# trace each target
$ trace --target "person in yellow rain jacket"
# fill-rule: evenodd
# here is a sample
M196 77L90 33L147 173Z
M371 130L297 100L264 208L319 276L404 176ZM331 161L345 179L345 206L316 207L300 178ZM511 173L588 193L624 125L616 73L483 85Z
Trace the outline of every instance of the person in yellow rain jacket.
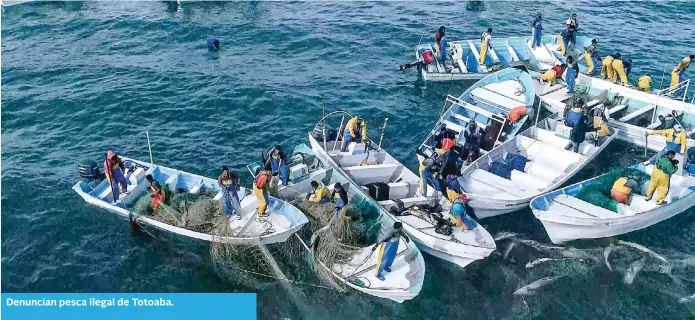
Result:
M487 31L482 33L481 38L481 47L480 51L479 64L481 65L485 65L485 64L488 48L491 48L491 35L493 31L493 29L488 27Z
M269 201L267 189L269 184L270 178L270 171L259 168L256 171L256 173L253 185L253 191L259 203L258 212L258 216L261 217L267 216L266 211L267 205Z
M628 83L627 77L624 65L622 59L620 58L620 54L616 54L611 64L613 71L613 76L610 80L615 83L616 81L617 83L618 76L620 79L620 83L625 87Z
M683 58L681 62L673 69L671 76L671 82L670 86L672 87L677 85L677 84L681 82L681 75L689 66L691 62L691 61L695 59L695 55L690 55L690 56Z
M681 154L685 154L687 146L687 134L682 126L677 123L673 128L669 128L660 130L656 130L652 131L646 133L646 136L653 135L661 135L666 137L666 145L665 149L660 152L658 156L654 157L652 161L646 161L642 164L646 165L649 163L654 164L657 159L667 151L672 151Z
M612 64L615 57L613 55L609 55L604 58L602 62L601 77L603 79L607 79L609 80L613 78L614 74ZM619 58L620 54L619 53L615 55L617 55Z
M639 78L638 77L637 83L638 89L642 91L650 93L652 92L651 88L651 84L652 80L650 75L648 74L647 74L643 76Z
M678 160L673 159L676 153L672 150L670 150L664 155L659 156L654 165L649 185L645 197L645 201L650 201L655 191L658 190L657 200L656 201L657 205L661 205L666 204L665 199L669 190L670 176L677 171Z
M366 124L363 118L358 116L355 116L347 122L343 135L343 143L341 149L342 152L346 152L350 142L355 141L359 139L364 142L368 141L367 140L367 131Z
M312 202L323 204L332 201L329 197L330 190L321 182L313 181L310 183L312 188L312 192L308 194L308 200Z

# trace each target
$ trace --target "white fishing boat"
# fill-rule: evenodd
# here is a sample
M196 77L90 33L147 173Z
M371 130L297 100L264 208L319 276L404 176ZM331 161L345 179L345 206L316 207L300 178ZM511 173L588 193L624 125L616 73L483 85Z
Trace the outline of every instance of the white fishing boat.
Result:
M325 159L330 166L344 173L366 193L370 194L393 220L401 222L406 233L419 245L420 249L437 257L454 263L463 267L474 261L486 258L496 249L494 238L479 224L475 223L475 227L467 232L455 227L446 227L451 204L448 199L437 196L434 188L429 188L426 197L419 192L420 178L382 148L367 148L363 142L351 144L347 152L341 152L340 148L341 140L339 135L322 143L310 134L309 138L312 148L320 159ZM343 120L353 118L350 114L344 111L338 111L327 115L333 118L343 116ZM336 126L341 133L344 129L342 125ZM321 126L325 118L316 125ZM378 188L378 195L373 191ZM394 211L400 206L399 212ZM377 145L372 142L371 146Z
M373 244L362 247L352 247L354 251L347 261L343 261L331 263L318 259L318 255L314 254L315 246L306 239L299 238L307 251L311 253L320 268L327 270L336 281L353 289L373 296L392 300L400 303L412 299L418 295L423 285L425 270L424 260L417 247L413 242L400 241L395 259L391 268L391 272L385 274L385 280L379 280L376 276L378 255L372 251ZM336 183L340 183L346 191L349 198L349 206L355 210L369 210L377 213L374 223L379 225L377 239L385 232L389 232L394 222L380 207L349 179L339 171L324 165L323 160L320 155L316 156L314 151L305 145L301 145L294 148L293 157L287 162L292 176L288 186L280 187L278 191L279 197L289 200L305 195L312 191L310 181L322 181L331 191ZM323 234L328 230L328 225L315 231L311 239L321 239ZM254 163L248 167L252 172L261 163Z
M523 116L514 124L507 124L507 116L512 109L520 106L533 107L535 96L534 81L528 73L520 69L510 68L490 74L474 84L458 97L447 96L445 108L447 108L417 151L420 163L427 156L433 155L436 150L436 137L444 127L457 136L456 143L460 145L464 144L463 132L471 121L475 121L478 127L484 130L485 134L481 148L481 153L488 152L508 138L516 135L527 121L528 116ZM502 130L507 125L507 131Z
M242 187L238 192L242 214L228 219L229 223L229 230L236 236L219 235L213 230L209 233L198 232L159 221L155 216L147 215L134 211L132 207L139 198L149 193L149 184L145 177L149 174L163 186L167 186L174 192L183 192L193 194L198 194L209 191L216 193L213 199L219 201L224 196L217 184L217 180L193 174L170 168L123 157L119 157L123 160L127 172L125 176L128 184L128 193L119 196L118 202L114 202L112 189L108 181L97 178L99 174L95 163L91 164L86 172L92 181L80 181L73 186L73 190L88 203L115 213L123 217L129 217L144 225L149 225L162 230L192 238L208 241L232 244L257 244L259 241L264 244L283 242L308 222L307 217L299 210L285 201L271 197L267 209L268 217L259 218L257 214L258 201L255 196L250 196L250 191Z
M600 138L597 145L592 141L585 141L580 145L577 153L564 149L571 141L566 137L569 132L568 128L557 120L546 119L505 142L500 146L482 156L462 171L459 181L464 192L468 197L470 207L474 208L476 216L481 219L514 211L527 206L531 199L539 195L556 189L595 158L608 144L614 140L618 133L614 130L610 136Z
M692 207L695 203L695 178L680 171L670 177L670 188L666 198L667 204L657 205L654 199L646 202L644 195L649 183L649 179L645 179L639 188L640 193L633 193L627 206L610 199L610 189L618 176L609 173L536 197L531 201L530 206L536 218L542 222L552 242L561 243L577 239L587 239L609 237L643 229L672 217ZM594 187L601 184L605 190L598 190L606 200L601 203L591 203L578 198L580 191ZM654 166L638 164L630 168L651 175ZM610 209L605 203L612 203L615 207Z
M425 81L433 81L478 80L496 71L509 67L523 65L529 70L538 72L546 70L565 61L565 56L558 50L559 44L557 35L543 36L539 47L533 48L530 36L512 37L499 37L493 36L490 47L487 52L485 64L480 64L480 39L449 41L447 51L447 60L444 64L436 57L433 44L425 43L415 46L415 54L416 62L410 65L415 66ZM591 37L577 36L575 48L572 54L583 62L584 58L584 48L591 43ZM434 57L433 61L428 64L424 63L423 53L430 52ZM587 68L581 64L580 71L585 72Z

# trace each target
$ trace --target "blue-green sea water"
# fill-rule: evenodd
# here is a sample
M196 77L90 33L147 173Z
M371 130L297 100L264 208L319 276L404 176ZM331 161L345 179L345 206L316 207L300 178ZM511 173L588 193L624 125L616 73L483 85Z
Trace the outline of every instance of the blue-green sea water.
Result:
M582 33L599 38L601 55L618 51L634 60L633 74L651 73L656 82L684 56L695 53L695 38L692 32L695 4L691 2L505 2L236 2L232 3L98 2L33 3L7 7L2 14L2 292L258 292L258 316L263 319L682 319L694 316L693 303L679 303L680 298L695 293L695 271L690 264L695 254L695 210L690 210L661 224L617 238L642 244L674 261L671 273L665 273L651 260L631 285L622 280L628 265L642 255L626 249L612 255L613 272L603 265L602 250L611 240L573 242L587 256L525 268L528 261L553 254L507 240L498 242L499 252L464 269L426 255L427 271L423 289L416 299L399 304L353 292L347 294L296 284L294 301L278 282L243 281L216 273L207 244L151 230L156 238L130 235L128 223L110 213L86 205L70 188L78 180L76 164L83 159L102 159L107 148L140 160L148 157L145 131L150 132L155 163L215 178L223 164L241 173L268 146L281 143L288 148L302 142L320 116L322 99L328 111L343 109L365 116L372 136L377 136L384 117L390 118L383 146L399 159L415 170L415 150L437 119L446 93L459 94L471 83L425 83L412 72L396 73L397 66L413 59L412 46L416 44L431 11L424 41L430 41L439 25L446 25L448 39L475 38L490 25L498 37L527 34L533 15L543 13L545 33L557 33L570 13L577 12ZM541 224L527 210L481 221L493 235L507 230L538 242L549 242ZM643 149L616 142L571 182L639 161ZM541 277L565 276L525 299L511 294L517 289ZM220 39L221 52L209 53L204 42L212 35Z

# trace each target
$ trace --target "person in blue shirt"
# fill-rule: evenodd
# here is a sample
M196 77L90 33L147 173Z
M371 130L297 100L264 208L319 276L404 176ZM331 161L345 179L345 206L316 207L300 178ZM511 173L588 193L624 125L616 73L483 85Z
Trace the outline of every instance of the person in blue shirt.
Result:
M542 24L542 18L541 14L538 14L532 23L532 48L540 47L541 45L542 29L543 31Z

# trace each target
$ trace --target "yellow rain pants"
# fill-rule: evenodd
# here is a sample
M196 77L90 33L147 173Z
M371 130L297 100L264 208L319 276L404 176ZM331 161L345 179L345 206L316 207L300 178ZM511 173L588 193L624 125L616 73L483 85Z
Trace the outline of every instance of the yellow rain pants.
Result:
M266 199L264 194L264 190L257 187L254 182L253 187L253 191L259 203L258 212L259 215L264 215L267 207Z
M611 77L611 82L616 82L619 75L621 83L623 86L627 85L627 77L622 60L618 59L614 59L612 63L613 75L612 79Z
M453 202L458 198L460 194L457 192L451 189L447 189L447 198L452 202Z
M553 69L549 69L542 75L540 77L541 80L547 81L550 83L554 83L556 79L556 74L554 70Z
M613 57L609 55L604 58L602 62L601 78L604 79L612 79L614 75L614 71L612 65L614 59Z
M479 62L480 65L485 65L486 57L488 49L488 45L487 42L482 42L484 43L481 43L480 57Z
M590 55L591 54L585 53L584 58L585 56L585 61L588 67L587 72L588 75L591 75L594 69L594 65Z
M651 82L652 80L650 76L646 75L641 77L638 79L638 89L645 92L651 93Z
M563 38L562 33L560 33L557 39L558 43L557 51L559 51L561 55L565 56L565 50Z
M670 176L658 169L654 168L651 177L650 183L647 190L645 200L649 201L652 197L655 190L658 190L657 198L656 203L661 205L665 199L669 189Z

